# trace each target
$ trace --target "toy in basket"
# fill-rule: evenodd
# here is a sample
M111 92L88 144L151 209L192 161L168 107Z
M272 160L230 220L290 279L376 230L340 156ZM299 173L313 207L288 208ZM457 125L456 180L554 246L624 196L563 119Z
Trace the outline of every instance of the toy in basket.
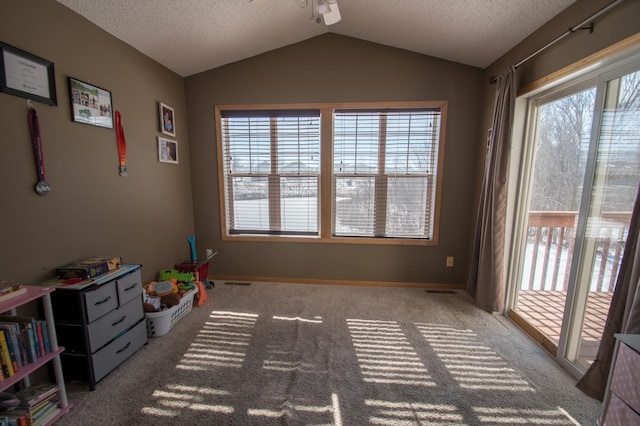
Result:
M145 313L147 324L147 333L149 337L159 337L166 334L185 316L192 310L194 297L198 292L198 286L195 286L183 295L179 304L165 310L157 312L147 312Z

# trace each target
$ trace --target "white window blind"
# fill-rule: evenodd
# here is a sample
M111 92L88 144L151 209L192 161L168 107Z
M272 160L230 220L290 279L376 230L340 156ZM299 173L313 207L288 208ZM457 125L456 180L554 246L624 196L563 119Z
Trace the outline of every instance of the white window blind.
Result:
M357 110L336 110L334 114L333 167L334 196L332 209L333 236L432 239L436 190L436 177L438 160L441 113L441 108L423 108L419 109Z
M263 235L290 235L319 236L319 225L320 139L320 111L316 110L234 111L221 111L221 132L223 148L225 209L228 234Z

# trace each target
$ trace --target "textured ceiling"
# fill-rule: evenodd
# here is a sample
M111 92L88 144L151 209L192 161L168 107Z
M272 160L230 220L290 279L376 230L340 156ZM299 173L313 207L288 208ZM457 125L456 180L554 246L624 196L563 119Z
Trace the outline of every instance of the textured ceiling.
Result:
M311 22L311 0L57 0L63 4L118 38L182 76L188 76L304 40L327 32L331 32L416 52L482 68L486 67L550 19L572 4L575 0L338 0L342 21L329 27ZM307 8L298 7L308 2ZM550 34L550 40L559 34Z

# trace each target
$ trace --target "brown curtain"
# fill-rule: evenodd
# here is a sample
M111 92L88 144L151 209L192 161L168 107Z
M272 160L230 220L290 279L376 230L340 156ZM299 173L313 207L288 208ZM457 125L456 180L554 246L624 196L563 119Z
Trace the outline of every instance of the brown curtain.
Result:
M633 270L630 287L627 306L629 307L629 311L627 317L626 325L623 332L627 334L640 334L640 248L637 244L636 247ZM640 230L636 230L636 241L640 238L639 234Z
M516 89L515 68L511 67L497 77L493 120L487 148L483 181L480 197L471 267L466 290L474 296L478 306L489 312L502 311L505 305L504 250L508 174L512 126L515 104Z
M577 387L590 396L599 400L603 400L613 355L616 333L623 333L636 334L640 333L640 290L638 289L640 277L640 249L638 243L640 228L640 187L639 187L631 219L625 248L602 338L595 360L582 378L577 382Z

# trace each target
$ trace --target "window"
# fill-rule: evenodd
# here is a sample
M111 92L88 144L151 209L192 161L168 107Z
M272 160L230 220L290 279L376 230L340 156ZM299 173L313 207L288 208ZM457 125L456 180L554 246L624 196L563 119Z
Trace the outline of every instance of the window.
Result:
M318 197L320 166L320 116L318 110L298 111L284 111L224 111L221 116L224 169L224 186L227 232L231 235L236 234L299 235L318 236Z
M371 111L337 110L334 116L334 140L333 163L334 188L333 207L333 235L396 238L415 238L432 239L433 217L431 213L434 207L435 191L434 179L437 163L440 122L440 108L425 109L396 111L392 110Z
M385 244L435 244L437 240L438 197L446 112L446 102L412 102L384 104L330 104L294 106L246 107L216 107L219 147L220 193L224 196L222 210L223 237L230 238L306 237L313 241Z

